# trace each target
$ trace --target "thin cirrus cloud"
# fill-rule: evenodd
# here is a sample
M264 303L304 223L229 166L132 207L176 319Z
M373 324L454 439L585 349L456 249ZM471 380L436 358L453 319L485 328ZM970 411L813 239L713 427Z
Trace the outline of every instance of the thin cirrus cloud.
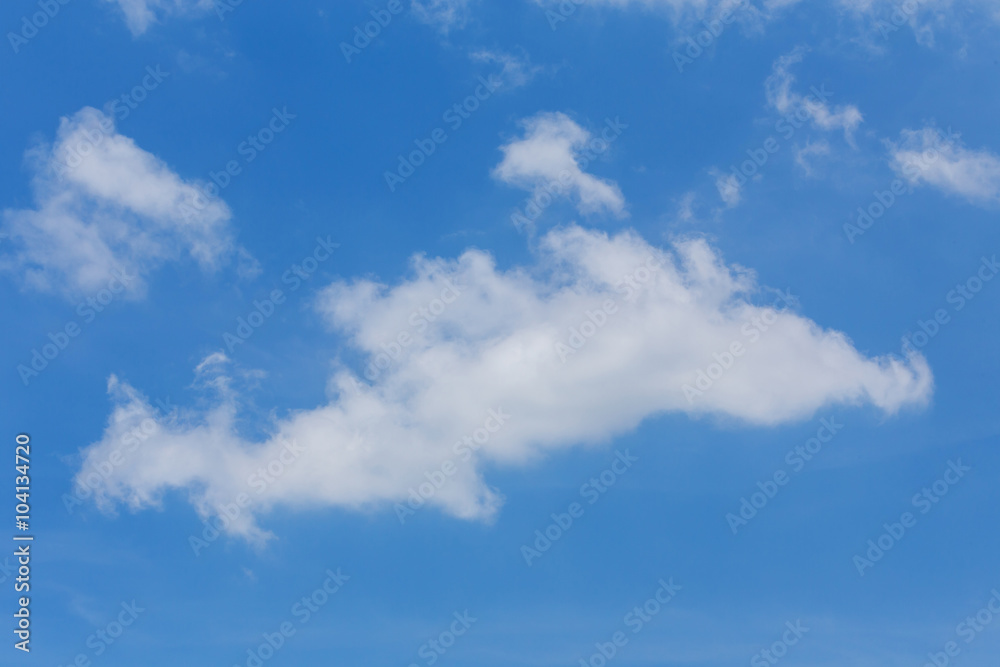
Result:
M207 195L192 182L183 180L157 157L139 147L132 139L116 132L112 117L88 106L72 116L61 120L54 143L37 147L27 154L35 173L32 183L36 208L3 210L3 229L11 238L13 250L0 257L0 269L17 275L27 288L73 297L101 290L118 272L137 276L128 285L128 295L135 298L144 292L144 276L166 261L179 260L184 254L194 259L203 270L214 271L238 254L242 271L253 274L256 263L246 251L234 245L230 225L231 211L220 198Z
M713 169L709 172L715 179L715 184L720 197L729 209L738 205L742 199L742 185L735 175L731 174L726 174L717 169Z
M467 23L471 14L471 0L411 0L411 11L416 19L426 24L436 27L443 33L447 33L451 30L463 28Z
M749 0L592 0L591 4L625 8L635 6L649 8L663 8L672 10L677 13L693 12L700 14L737 8L750 5ZM559 0L536 0L536 3L544 6L551 5L559 5Z
M946 139L937 128L926 127L919 130L902 130L899 142L888 142L890 166L902 177L915 185L928 185L977 205L986 206L995 206L1000 203L1000 157L985 149L974 150L965 147L957 136Z
M798 47L773 62L772 72L765 81L764 88L768 106L786 117L795 116L796 126L807 121L815 128L825 131L841 130L849 144L854 145L854 133L863 120L863 115L855 105L844 105L833 107L826 101L827 91L820 89L804 94L795 89L796 78L791 72L792 66L802 61L806 48ZM727 208L735 208L742 200L743 183L735 174L724 172L716 167L709 170L719 195ZM796 161L808 174L811 169L807 160L809 156L829 154L829 145L825 140L808 144L797 152Z
M123 14L127 26L134 37L146 32L150 26L168 16L206 13L212 10L217 0L105 0L117 4Z
M863 120L863 116L855 105L830 106L825 100L814 94L804 95L792 89L796 79L790 71L791 66L802 61L806 49L799 47L774 62L772 73L765 82L765 90L768 104L782 115L797 114L808 119L814 127L827 131L842 130L847 141L853 145L853 134Z
M915 0L903 3L896 0L839 0L830 4L835 10L849 18L862 20L866 26L887 35L905 24L912 28L919 42L930 47L934 42L933 26L949 28L959 21L983 15L1000 22L1000 13L994 0ZM747 0L590 0L585 4L606 6L624 9L631 8L669 10L675 22L681 25L704 19L710 20L725 13L732 14L752 25L758 27L783 16L783 12L803 3L799 0L761 0L754 2ZM534 0L542 6L559 7L559 0Z
M825 156L829 155L831 148L829 142L822 140L815 141L806 141L805 145L796 149L795 156L796 163L802 170L806 176L813 176L814 172L812 158L819 156Z
M605 137L593 135L561 112L544 112L521 121L524 135L500 147L504 158L493 170L493 176L502 182L537 193L545 190L570 197L580 212L585 214L607 212L620 216L626 215L626 201L617 183L597 177L584 171L590 160L608 150L609 142Z
M189 15L202 15L218 8L219 0L104 0L107 2L117 4L128 28L134 36L142 35L154 24L170 17ZM411 10L416 19L426 24L434 26L444 33L464 27L470 17L470 0L411 0ZM235 3L225 3L221 5L226 11L230 11L235 7Z
M499 76L504 82L508 89L521 87L527 85L540 73L547 69L541 66L532 65L530 58L523 50L518 54L497 50L488 50L484 49L470 53L470 59L477 62L499 65L501 69Z
M894 0L839 0L838 4L851 16L861 19L872 30L879 33L882 38L887 38L905 25L912 30L918 43L927 47L933 47L935 43L935 30L952 31L963 30L962 25L971 22L981 23L983 18L1000 23L1000 11L995 0L911 0L907 3Z
M257 523L269 510L326 507L391 510L437 479L433 492L420 491L427 504L462 519L490 520L502 505L502 494L485 479L493 466L520 467L550 452L582 444L601 444L658 414L712 415L763 427L801 419L830 404L871 405L888 415L929 400L932 376L922 355L869 357L855 349L847 337L788 309L759 305L761 292L751 272L728 264L702 239L683 240L661 250L629 230L613 236L572 226L551 231L542 237L533 266L500 270L489 253L471 248L456 259L414 258L412 276L391 287L365 279L336 282L322 291L315 305L335 333L363 355L362 372L334 366L328 403L272 419L264 438L253 442L241 434L239 415L243 396L233 388L231 365L220 353L198 366L199 383L218 392L214 407L165 419L138 448L107 467L96 493L99 506L141 508L159 505L169 492L185 492L201 516L209 517L245 493L254 500L248 511L229 523L228 531L257 543L270 536ZM108 386L115 406L102 438L85 450L77 482L82 488L145 420L156 419L155 408L133 387L113 377ZM267 484L249 481L276 460L282 472ZM745 353L726 361L735 341L745 344ZM709 368L714 364L728 367L722 374ZM715 379L706 387L705 368Z
M640 11L654 12L667 18L680 33L691 33L684 36L691 38L711 24L715 31L726 30L726 26L734 22L744 25L750 32L759 32L769 23L781 17L786 8L797 4L802 0L766 0L756 3L750 0L588 0L584 2L562 2L558 0L534 0L538 4L547 10L550 23L554 27L560 23L559 17L565 19L572 15L580 5L607 7L623 11L636 9Z

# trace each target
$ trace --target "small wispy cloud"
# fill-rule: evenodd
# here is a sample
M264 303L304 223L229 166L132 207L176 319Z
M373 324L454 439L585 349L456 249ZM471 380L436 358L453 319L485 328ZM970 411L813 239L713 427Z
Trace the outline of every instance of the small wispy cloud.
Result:
M774 63L772 73L765 82L765 90L768 104L782 115L797 114L810 121L814 127L824 130L843 130L846 139L853 147L854 143L853 135L856 129L863 121L863 116L857 107L853 105L830 106L823 96L815 94L804 95L792 89L796 79L790 70L793 65L802 61L806 49L799 47L788 54L780 58Z
M971 204L994 206L1000 203L1000 157L986 149L973 150L965 147L957 133L947 137L935 128L925 127L918 130L903 129L899 142L888 141L890 165L896 173L914 185L929 185L949 194L963 198Z
M444 34L454 29L460 29L464 27L470 18L471 0L412 0L411 5L412 13L417 20L437 28Z
M715 185L721 198L728 208L732 208L738 205L743 197L741 195L742 187L740 180L733 174L727 174L722 172L717 169L713 169L709 172L715 179Z
M540 73L544 71L544 67L532 64L527 53L523 52L517 54L496 50L479 50L470 54L470 58L475 62L499 65L501 70L498 76L504 81L507 90L527 85Z

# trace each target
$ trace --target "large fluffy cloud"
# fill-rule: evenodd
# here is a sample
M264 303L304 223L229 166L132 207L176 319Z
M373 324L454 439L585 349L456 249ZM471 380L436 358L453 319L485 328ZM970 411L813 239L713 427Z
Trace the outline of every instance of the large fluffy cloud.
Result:
M232 213L221 199L204 193L195 183L183 180L158 158L137 146L133 140L116 132L112 117L88 107L61 121L55 142L28 153L36 173L32 182L37 208L3 211L3 228L13 241L14 251L0 259L0 267L21 276L27 287L70 295L89 294L103 288L118 271L140 276L128 285L131 295L141 294L144 275L163 262L188 254L204 269L213 270L229 260L234 249L229 222Z
M888 415L929 399L932 377L922 356L869 358L855 349L845 334L825 328L786 307L777 308L748 271L728 265L703 240L685 240L664 251L628 231L614 236L573 227L550 232L542 239L536 266L499 270L488 253L470 249L455 260L415 258L413 276L392 287L365 280L338 282L323 290L316 304L332 329L363 354L362 368L337 370L331 379L328 403L272 420L267 437L253 442L240 435L240 395L231 383L228 361L219 353L198 367L201 383L218 391L218 404L206 412L188 412L143 431L143 424L156 419L155 410L135 389L113 378L110 387L116 406L103 437L87 449L77 482L102 479L96 494L105 507L123 503L135 508L157 504L167 491L184 490L200 513L207 516L246 493L253 503L229 529L250 538L263 538L254 518L272 508L392 506L418 496L456 518L487 519L496 513L502 498L486 481L492 466L518 466L559 448L606 441L656 414L714 415L749 424L768 425L806 418L827 404L873 405ZM108 465L131 433L142 432L144 441Z

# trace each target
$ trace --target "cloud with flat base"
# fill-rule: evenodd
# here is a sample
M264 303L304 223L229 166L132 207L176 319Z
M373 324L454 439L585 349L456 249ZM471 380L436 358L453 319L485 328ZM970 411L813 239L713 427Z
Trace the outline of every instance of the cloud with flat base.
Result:
M395 512L402 520L424 505L461 519L489 521L499 512L504 494L488 482L491 469L522 467L558 451L581 446L600 446L658 415L676 413L762 427L803 420L832 405L872 406L887 416L928 402L934 382L922 355L869 357L855 348L846 334L824 327L786 306L774 307L749 270L729 264L703 239L680 240L666 248L655 247L630 230L610 235L570 225L542 236L533 265L501 269L487 252L473 248L453 259L414 257L412 275L391 287L368 279L335 282L319 293L315 306L336 337L358 352L363 359L356 371L338 364L336 352L318 352L321 362L333 366L326 403L269 419L263 438L243 436L240 413L247 400L232 381L232 364L218 354L198 368L198 384L215 395L213 408L183 411L165 421L102 476L99 468L145 420L156 419L155 409L141 393L116 377L108 383L114 409L102 436L84 451L77 485L89 485L102 508L159 506L168 493L181 491L204 518L220 513L243 494L254 501L226 530L258 544L270 536L257 522L270 511L330 507Z

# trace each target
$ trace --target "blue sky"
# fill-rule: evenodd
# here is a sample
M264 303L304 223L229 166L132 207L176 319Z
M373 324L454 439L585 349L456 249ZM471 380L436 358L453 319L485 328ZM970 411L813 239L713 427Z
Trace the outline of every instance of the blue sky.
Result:
M11 452L18 432L31 435L32 652L4 647L2 664L75 665L822 665L993 665L1000 648L1000 579L995 572L997 411L1000 167L997 8L984 0L787 2L466 0L232 5L192 0L81 0L3 5L0 243L4 428ZM12 546L0 560L5 609L16 611ZM14 507L14 470L2 483Z

